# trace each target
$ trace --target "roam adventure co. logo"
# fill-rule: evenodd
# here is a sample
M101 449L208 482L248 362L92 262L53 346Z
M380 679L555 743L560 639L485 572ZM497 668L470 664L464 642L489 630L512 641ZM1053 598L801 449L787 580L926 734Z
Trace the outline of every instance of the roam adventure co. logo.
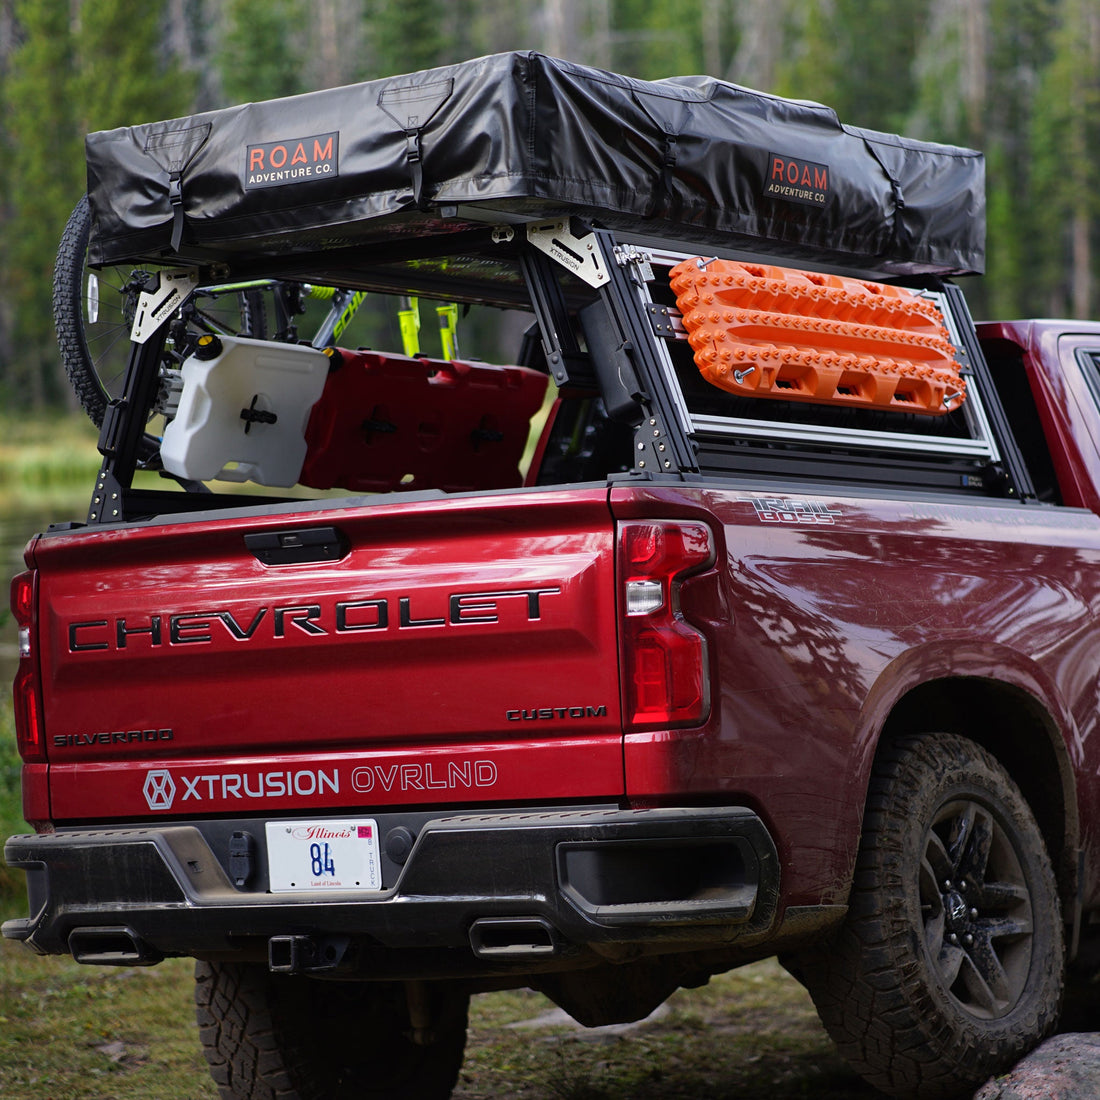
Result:
M821 164L770 152L768 173L763 193L767 197L787 200L820 207L826 206L830 191L828 165Z
M304 182L338 176L339 132L334 132L300 138L248 145L246 149L245 188L252 189Z

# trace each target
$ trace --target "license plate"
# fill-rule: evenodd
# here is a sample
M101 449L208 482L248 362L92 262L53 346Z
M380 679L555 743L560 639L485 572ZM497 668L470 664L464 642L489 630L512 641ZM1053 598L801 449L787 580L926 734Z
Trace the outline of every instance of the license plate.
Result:
M377 825L373 819L307 820L266 822L266 833L271 893L310 890L377 891L382 889Z

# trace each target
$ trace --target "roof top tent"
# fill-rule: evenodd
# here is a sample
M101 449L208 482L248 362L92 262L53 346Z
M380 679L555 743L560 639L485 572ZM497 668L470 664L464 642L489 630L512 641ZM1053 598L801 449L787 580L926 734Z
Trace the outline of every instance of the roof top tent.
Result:
M94 216L91 261L105 263L173 258L202 264L337 252L351 246L454 233L477 227L577 216L618 232L831 265L872 276L970 273L982 271L984 242L984 165L980 153L844 126L827 106L775 97L702 76L643 82L533 53L512 52L412 74L101 133L87 138L89 194Z
M205 281L270 276L373 290L534 309L547 369L567 390L600 392L608 415L636 427L636 474L783 471L793 478L820 474L823 455L866 471L866 479L989 491L989 471L1007 464L1010 490L1027 497L1027 472L1016 462L991 385L974 385L938 431L928 431L929 416L884 412L870 432L862 410L785 417L794 400L762 402L705 385L693 369L669 275L684 259L768 260L861 278L904 281L933 296L945 319L963 377L986 371L956 288L939 284L945 276L981 272L984 260L984 164L978 152L844 126L824 105L780 99L703 76L644 82L531 53L506 53L404 76L89 135L87 149L92 226L90 264L188 265ZM105 472L127 490L141 431L104 422ZM150 399L153 352L134 347L132 407Z

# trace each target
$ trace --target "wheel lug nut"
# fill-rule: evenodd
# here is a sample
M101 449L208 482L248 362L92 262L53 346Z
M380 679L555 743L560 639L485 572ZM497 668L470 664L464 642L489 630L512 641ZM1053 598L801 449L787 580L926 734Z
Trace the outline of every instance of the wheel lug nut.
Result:
M946 890L950 890L952 887L952 880L948 879L944 881L943 888Z
M967 946L973 945L974 940L972 935L968 934L964 936L964 941Z
M953 944L958 944L958 936L954 933L949 934L949 941Z
M978 914L978 910L975 908L971 908L969 911L969 915L971 919L977 918Z

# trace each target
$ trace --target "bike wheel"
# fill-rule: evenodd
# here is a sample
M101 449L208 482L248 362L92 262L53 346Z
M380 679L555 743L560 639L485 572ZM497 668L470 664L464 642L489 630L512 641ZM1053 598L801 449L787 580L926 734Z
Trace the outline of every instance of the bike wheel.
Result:
M86 264L92 216L86 194L76 205L63 232L56 258L53 288L53 309L56 335L66 373L81 406L96 425L101 426L107 405L121 394L131 347L129 338L138 299L145 282L155 271L126 265L93 269ZM262 293L256 290L218 294L214 288L197 291L195 318L201 330L263 338L267 331Z

